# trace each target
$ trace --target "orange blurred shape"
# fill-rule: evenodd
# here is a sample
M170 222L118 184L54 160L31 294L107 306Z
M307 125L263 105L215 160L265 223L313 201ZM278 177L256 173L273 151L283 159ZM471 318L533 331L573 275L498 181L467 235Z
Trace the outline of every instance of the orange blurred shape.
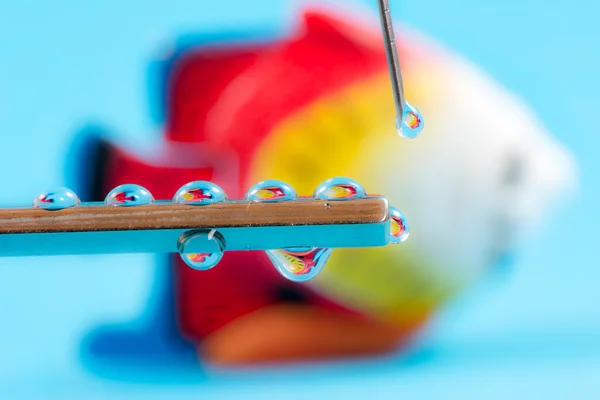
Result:
M402 328L358 316L346 315L324 309L299 305L289 305L283 304L266 307L236 320L209 336L199 347L199 355L205 360L215 364L240 365L261 362L274 362L293 359L297 361L380 354L393 351L409 340L413 334L406 333L416 331L407 327Z

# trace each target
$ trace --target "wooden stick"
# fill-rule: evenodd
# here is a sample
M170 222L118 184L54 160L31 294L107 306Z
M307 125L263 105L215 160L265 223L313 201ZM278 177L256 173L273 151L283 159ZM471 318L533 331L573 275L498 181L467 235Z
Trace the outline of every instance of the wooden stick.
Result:
M300 246L325 247L361 247L382 246L389 243L389 209L387 199L380 197L341 201L332 201L304 199L280 203L258 203L238 201L201 206L180 205L169 202L160 202L153 205L130 207L117 207L96 203L89 203L76 207L55 211L31 208L0 209L0 256L61 255L82 254L169 252L177 252L177 243L181 235L191 231L214 230L224 237L227 250L256 250Z
M177 229L213 229L221 227L242 227L265 226L354 224L363 224L384 222L389 216L387 201L383 198L373 197L371 198L343 201L301 200L279 203L230 202L203 206L194 206L166 203L133 207L118 207L95 204L76 207L55 211L30 208L0 209L0 234L68 232L140 230Z

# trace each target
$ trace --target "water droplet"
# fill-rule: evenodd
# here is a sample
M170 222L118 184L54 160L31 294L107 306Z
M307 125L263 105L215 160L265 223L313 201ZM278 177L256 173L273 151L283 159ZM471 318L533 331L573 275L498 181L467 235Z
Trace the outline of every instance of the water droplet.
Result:
M365 189L357 182L348 178L339 177L330 179L322 183L316 190L313 196L315 199L328 200L344 200L362 198L367 195Z
M397 244L402 243L406 241L409 235L409 226L406 219L405 215L401 211L394 207L390 207L390 244Z
M153 204L155 200L148 190L139 185L131 184L124 184L113 189L105 198L105 204L115 206L137 206Z
M404 111L402 117L402 121L400 121L398 129L400 135L405 138L411 139L415 138L422 132L424 125L424 121L422 116L420 112L413 106L409 103L405 101L404 107Z
M223 189L213 183L204 181L196 181L187 184L180 188L176 193L173 199L173 202L181 204L196 205L207 205L220 202L223 202L227 200L227 196Z
M296 191L291 186L284 182L275 180L266 180L255 185L249 190L246 196L246 200L256 202L280 202L297 199L297 195Z
M196 270L205 271L212 269L218 264L224 255L225 247L225 242L223 236L214 230L209 231L194 231L183 234L178 243L178 249L182 259L187 265ZM194 249L203 249L201 251L190 251Z
M306 282L316 277L323 269L332 253L333 249L327 249L307 247L292 248L276 250L268 250L266 252L276 268L285 278L295 282Z
M49 210L60 210L80 205L80 201L77 195L72 191L66 188L59 188L59 189L43 193L36 197L33 202L33 207Z

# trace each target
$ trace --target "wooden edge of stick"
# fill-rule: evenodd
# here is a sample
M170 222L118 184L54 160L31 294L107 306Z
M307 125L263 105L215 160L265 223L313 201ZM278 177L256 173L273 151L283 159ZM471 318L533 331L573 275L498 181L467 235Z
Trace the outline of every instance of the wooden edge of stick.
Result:
M167 203L159 203L151 205L131 207L118 207L95 204L87 204L67 209L54 211L32 208L0 209L0 234L72 232L135 230L188 229L238 227L312 225L353 224L369 224L385 222L389 217L389 208L387 199L382 197L368 197L368 198L339 201L311 200L298 200L279 203L258 203L241 201L221 203L204 206L195 206Z

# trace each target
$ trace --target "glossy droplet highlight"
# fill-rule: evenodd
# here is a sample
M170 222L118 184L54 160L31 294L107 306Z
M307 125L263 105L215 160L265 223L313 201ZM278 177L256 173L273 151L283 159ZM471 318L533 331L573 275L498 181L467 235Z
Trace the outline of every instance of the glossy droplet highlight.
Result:
M308 247L292 248L266 251L266 253L282 276L294 282L306 282L316 277L323 269L332 253L333 249L324 249Z
M423 117L419 111L409 103L405 101L403 115L398 127L399 133L402 137L411 139L415 138L422 132L424 125Z
M117 187L108 194L105 199L105 204L113 206L137 206L153 204L155 200L148 190L141 186L133 184L125 184Z
M338 177L340 178L333 178L322 183L316 190L313 196L315 199L326 200L344 200L362 198L367 195L365 189L357 182L348 178Z
M409 226L406 219L405 215L401 211L394 207L390 207L390 244L398 244L403 242L407 240L409 235Z
M202 206L226 201L227 199L226 193L220 187L213 183L204 181L196 181L187 184L180 188L176 193L173 199L174 203Z
M246 200L256 202L281 202L297 199L297 193L291 186L284 182L275 180L267 180L254 185L248 192L246 196Z
M220 262L224 254L225 248L225 241L222 235L214 230L209 231L205 230L188 232L182 235L178 243L178 250L183 261L190 267L196 270L205 271L212 269Z
M47 210L60 210L73 207L80 205L80 201L77 195L72 191L66 188L62 188L55 190L46 192L41 194L34 199L33 204L34 207Z

